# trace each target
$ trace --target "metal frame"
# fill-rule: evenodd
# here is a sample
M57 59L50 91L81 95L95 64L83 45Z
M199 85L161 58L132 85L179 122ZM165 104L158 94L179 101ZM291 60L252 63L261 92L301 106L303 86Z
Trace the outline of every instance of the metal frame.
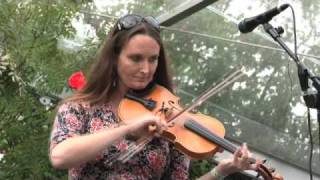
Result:
M217 1L219 0L188 0L190 1L185 1L184 3L179 6L178 6L166 13L162 14L161 15L157 17L157 19L160 23L161 26L170 26L187 17L200 10Z

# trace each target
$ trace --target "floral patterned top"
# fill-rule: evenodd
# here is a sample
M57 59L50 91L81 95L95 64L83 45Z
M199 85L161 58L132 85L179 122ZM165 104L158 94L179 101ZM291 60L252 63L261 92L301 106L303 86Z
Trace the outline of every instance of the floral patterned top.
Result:
M116 160L120 155L122 153L127 151L129 146L136 142L126 138L124 138L104 150L101 154L97 155L96 159L73 168L69 169L69 179L74 180L78 180L82 179L89 180L99 180L110 179L114 180L118 179L139 180L145 180L150 179L154 180L159 179L172 179L177 180L188 179L189 158L176 150L171 142L161 138L155 138L149 143L139 152L132 157L125 163ZM95 132L105 128L110 128L119 126L119 123L110 105L91 106L87 105L67 102L60 106L56 115L51 137L50 146L50 151L58 144L67 139L76 136Z

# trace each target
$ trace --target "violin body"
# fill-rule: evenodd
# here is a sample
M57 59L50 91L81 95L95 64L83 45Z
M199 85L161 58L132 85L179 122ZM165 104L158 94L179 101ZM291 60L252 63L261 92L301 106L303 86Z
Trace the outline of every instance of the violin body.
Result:
M159 85L154 86L152 92L147 94L142 98L145 99L152 100L156 102L155 108L151 110L148 109L143 105L134 100L129 99L125 98L121 101L118 110L118 115L120 119L126 123L135 117L142 116L149 113L160 116L161 120L165 120L168 124L168 128L164 130L162 136L166 138L175 144L176 148L184 153L194 159L204 159L212 157L219 150L219 146L205 139L199 135L189 130L184 126L185 122L191 120L196 121L203 126L209 129L217 135L223 138L225 134L225 129L222 123L216 119L212 117L199 113L193 113L187 112L183 114L173 121L172 122L172 118L182 109L179 103L179 98L174 95L169 91L165 88Z

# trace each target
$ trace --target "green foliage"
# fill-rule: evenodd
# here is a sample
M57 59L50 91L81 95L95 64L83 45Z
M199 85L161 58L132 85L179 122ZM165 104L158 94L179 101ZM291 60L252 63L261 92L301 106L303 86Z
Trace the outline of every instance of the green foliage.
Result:
M48 117L49 115L42 105L34 101L34 97L27 96L23 97L21 96L16 98L12 98L12 101L17 102L14 107L10 102L8 107L1 104L1 118L0 129L3 129L0 133L1 140L0 147L4 151L5 155L3 159L0 163L0 170L3 172L0 175L0 179L62 179L66 174L62 171L57 171L52 168L48 160L48 139L52 121ZM32 107L30 108L24 108L26 107Z
M204 174L208 172L214 167L215 163L214 164L213 160L200 160L196 161L191 161L190 167L190 179L195 179L202 176Z
M57 43L59 38L68 37L72 37L74 32L71 23L71 19L78 8L78 5L72 2L50 1L3 1L0 5L0 51L1 55L0 62L0 120L0 150L5 154L4 158L0 161L0 179L59 179L67 177L65 171L57 171L52 168L49 162L48 155L48 141L50 133L52 121L51 112L39 103L39 96L34 96L38 93L47 92L60 92L65 85L67 77L76 69L78 70L83 63L69 63L72 62L79 61L80 56L76 59L68 53L63 52L57 48ZM39 92L31 94L28 90L29 85Z

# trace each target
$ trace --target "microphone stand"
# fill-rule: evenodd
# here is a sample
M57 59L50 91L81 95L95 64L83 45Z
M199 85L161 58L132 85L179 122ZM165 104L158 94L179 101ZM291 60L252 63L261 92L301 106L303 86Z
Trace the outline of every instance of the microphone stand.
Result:
M281 28L274 28L271 24L267 23L263 24L264 29L275 41L279 43L279 44L288 54L296 63L298 70L298 76L300 81L301 89L303 93L303 97L306 105L309 108L316 108L318 113L318 120L319 122L320 114L320 94L319 96L320 88L320 77L316 76L313 75L301 61L299 61L298 57L292 52L282 40L280 36L281 33L283 33L283 29ZM312 84L316 91L313 91L309 86L309 78L312 82Z
M299 59L286 45L281 39L280 34L284 33L281 27L277 28L275 28L267 22L263 24L264 29L275 41L279 43L279 44L288 54L296 63L298 72L298 76L303 94L303 96L305 103L308 108L316 108L317 110L317 120L320 125L320 94L319 96L320 88L320 77L318 76L314 76L307 68L303 63L299 61ZM310 149L311 147L310 156L309 166L310 178L311 180L313 179L312 174L312 155L313 145L311 133L311 124L309 121L308 124L310 131ZM312 82L312 84L315 90L315 91L310 88L309 85L309 78ZM308 116L308 121L310 120L309 114Z

